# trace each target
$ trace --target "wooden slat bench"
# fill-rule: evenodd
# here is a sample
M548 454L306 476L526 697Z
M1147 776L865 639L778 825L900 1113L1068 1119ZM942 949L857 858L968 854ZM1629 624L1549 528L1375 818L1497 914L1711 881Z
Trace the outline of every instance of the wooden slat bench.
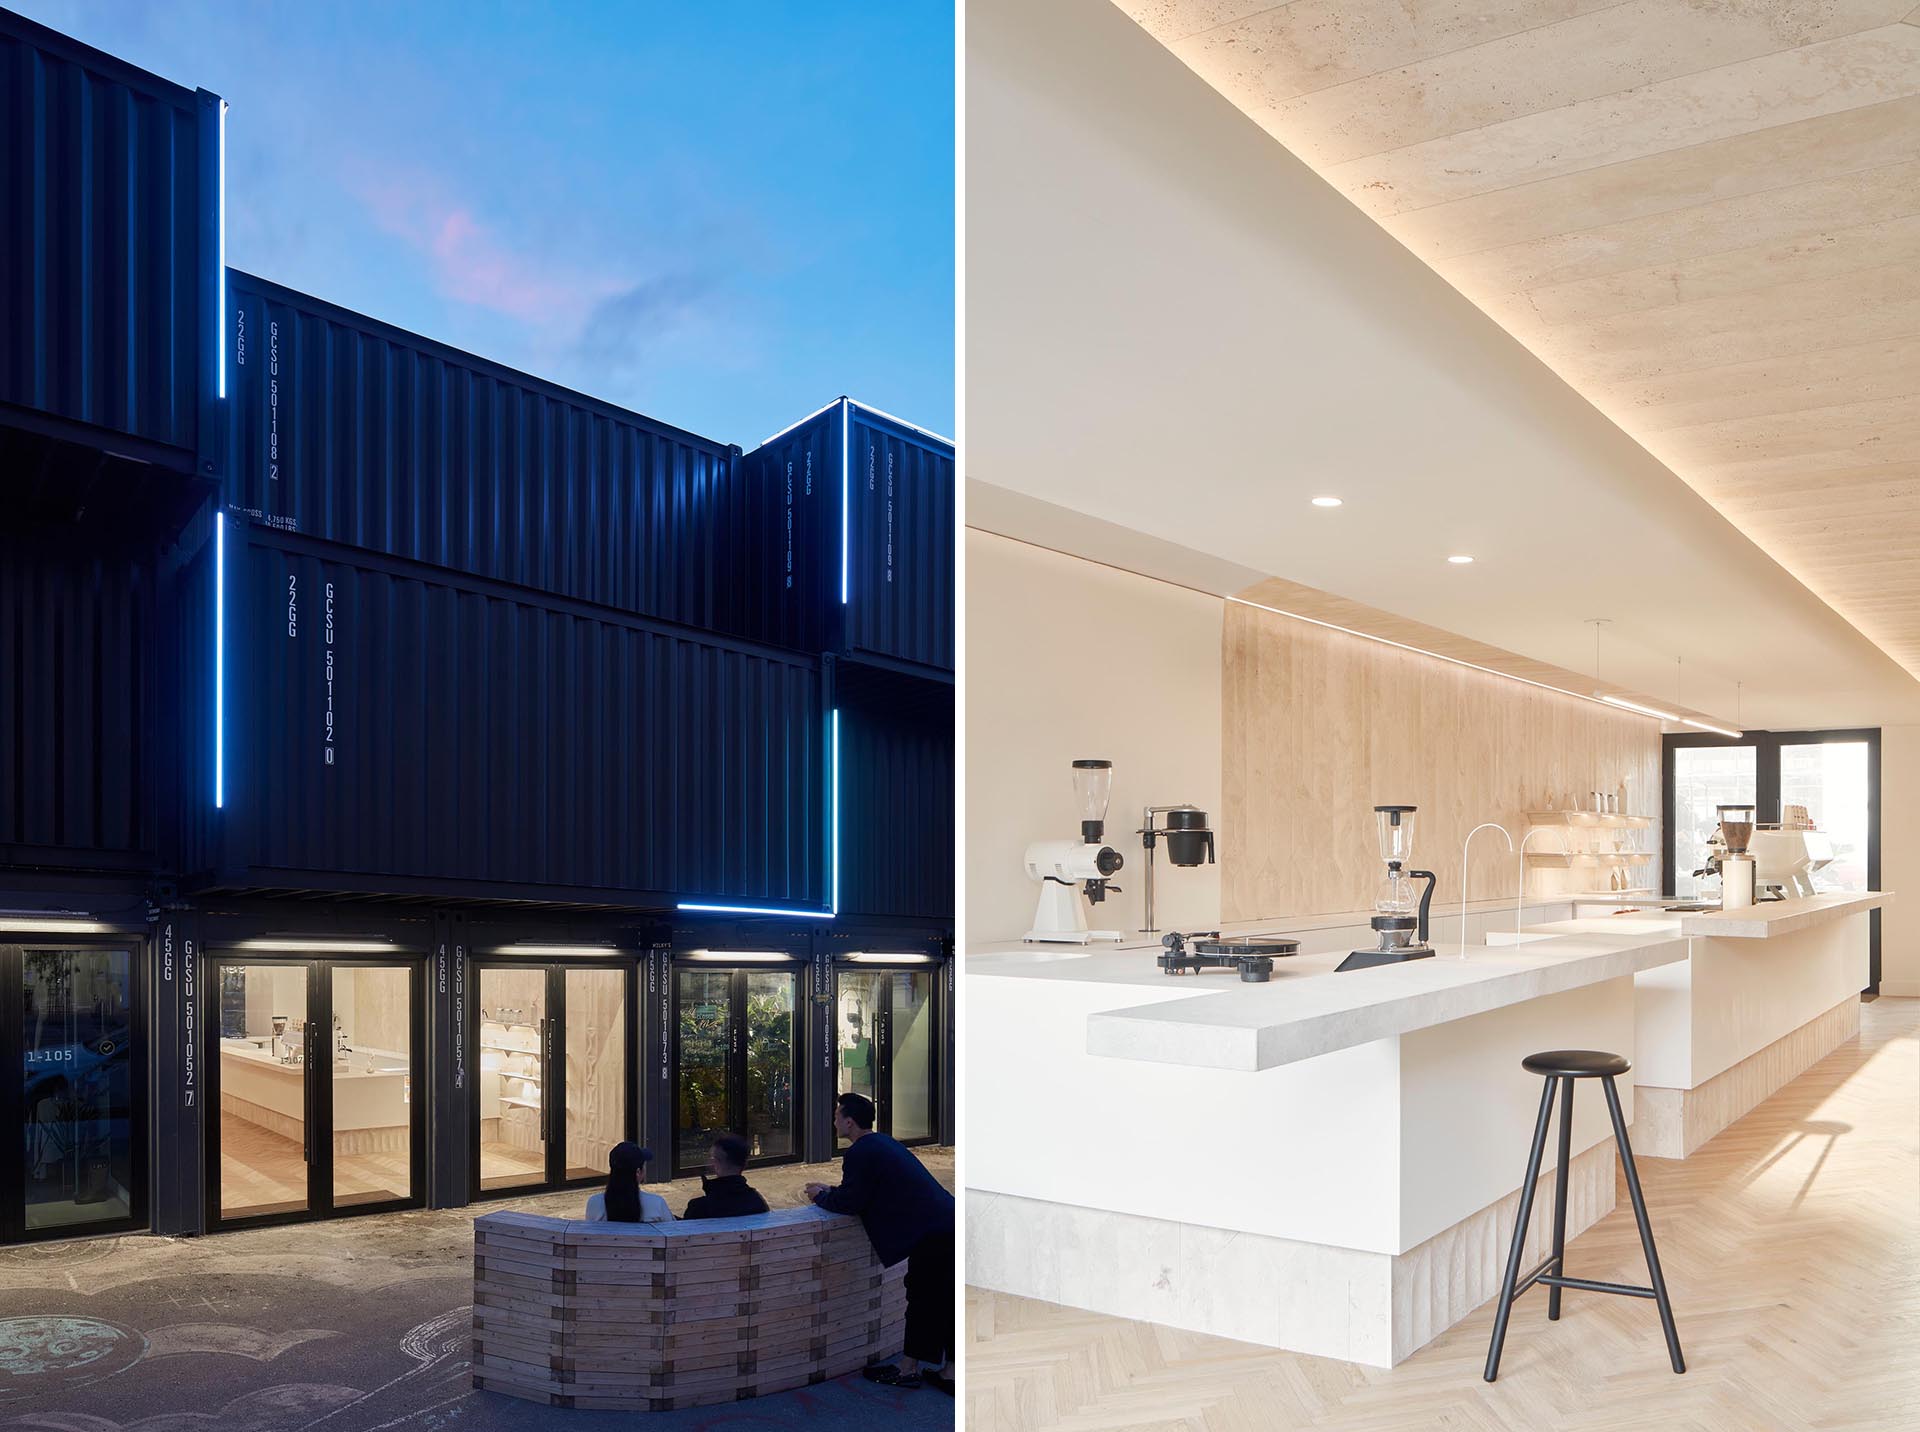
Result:
M881 1268L857 1219L804 1207L744 1218L653 1224L608 1224L499 1212L475 1219L472 1379L475 1387L553 1406L658 1411L743 1399L837 1378L899 1351L903 1338L905 1264Z

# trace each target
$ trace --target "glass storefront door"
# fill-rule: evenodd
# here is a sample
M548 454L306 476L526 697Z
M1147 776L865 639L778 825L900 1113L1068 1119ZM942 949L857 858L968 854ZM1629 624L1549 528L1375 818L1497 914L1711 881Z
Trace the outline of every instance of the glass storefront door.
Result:
M0 1042L16 1049L22 1156L10 1187L0 1188L0 1236L17 1237L53 1236L135 1226L144 1217L142 1140L143 1090L135 968L130 948L56 948L0 944L0 1006L16 1006Z
M281 1221L418 1204L424 1146L419 1099L421 1030L420 968L412 962L276 958L269 953L256 958L216 956L212 986L218 1014L209 1093L217 1113L209 1142L211 1222L216 1226L264 1220Z
M707 964L688 964L675 970L677 1081L673 1166L676 1173L691 1174L702 1169L715 1136L734 1131L747 1138L753 1163L788 1162L801 1155L796 1117L799 1064L796 1056L799 974L795 968L728 968Z
M1673 893L1678 896L1718 898L1718 879L1693 873L1706 868L1710 843L1719 825L1717 805L1757 802L1757 751L1755 745L1716 745L1674 748L1672 755L1673 809L1672 849Z
M930 1141L936 1136L934 974L930 967L906 969L840 968L836 973L837 1092L861 1093L876 1104L876 1127L905 1143Z
M479 1012L475 1066L480 1073L475 1112L476 1163L482 1194L551 1187L605 1178L611 1147L633 1136L628 1092L632 1084L631 975L628 967L544 964L485 965L479 969Z

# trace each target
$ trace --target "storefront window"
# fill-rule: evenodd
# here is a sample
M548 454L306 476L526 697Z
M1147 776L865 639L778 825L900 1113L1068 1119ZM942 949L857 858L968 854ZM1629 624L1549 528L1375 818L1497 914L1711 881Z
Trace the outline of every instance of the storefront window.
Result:
M80 1228L130 1218L133 1207L135 1122L133 1089L132 964L128 951L27 949L23 953L24 1196L26 1229Z

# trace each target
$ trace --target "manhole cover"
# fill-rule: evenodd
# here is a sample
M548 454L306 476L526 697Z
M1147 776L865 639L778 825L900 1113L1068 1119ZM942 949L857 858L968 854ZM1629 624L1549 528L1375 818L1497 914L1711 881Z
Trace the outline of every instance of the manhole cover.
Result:
M114 1375L139 1361L148 1348L144 1336L131 1328L89 1317L49 1315L0 1319L0 1402L30 1397L42 1398Z

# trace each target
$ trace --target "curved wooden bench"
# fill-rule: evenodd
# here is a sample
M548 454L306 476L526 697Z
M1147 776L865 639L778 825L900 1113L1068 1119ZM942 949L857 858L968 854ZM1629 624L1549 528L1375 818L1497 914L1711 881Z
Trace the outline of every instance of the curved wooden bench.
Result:
M670 1223L610 1224L501 1212L475 1218L472 1385L547 1405L655 1411L743 1399L843 1376L900 1350L903 1337L906 1263L883 1270L858 1219L807 1207L733 1219Z

